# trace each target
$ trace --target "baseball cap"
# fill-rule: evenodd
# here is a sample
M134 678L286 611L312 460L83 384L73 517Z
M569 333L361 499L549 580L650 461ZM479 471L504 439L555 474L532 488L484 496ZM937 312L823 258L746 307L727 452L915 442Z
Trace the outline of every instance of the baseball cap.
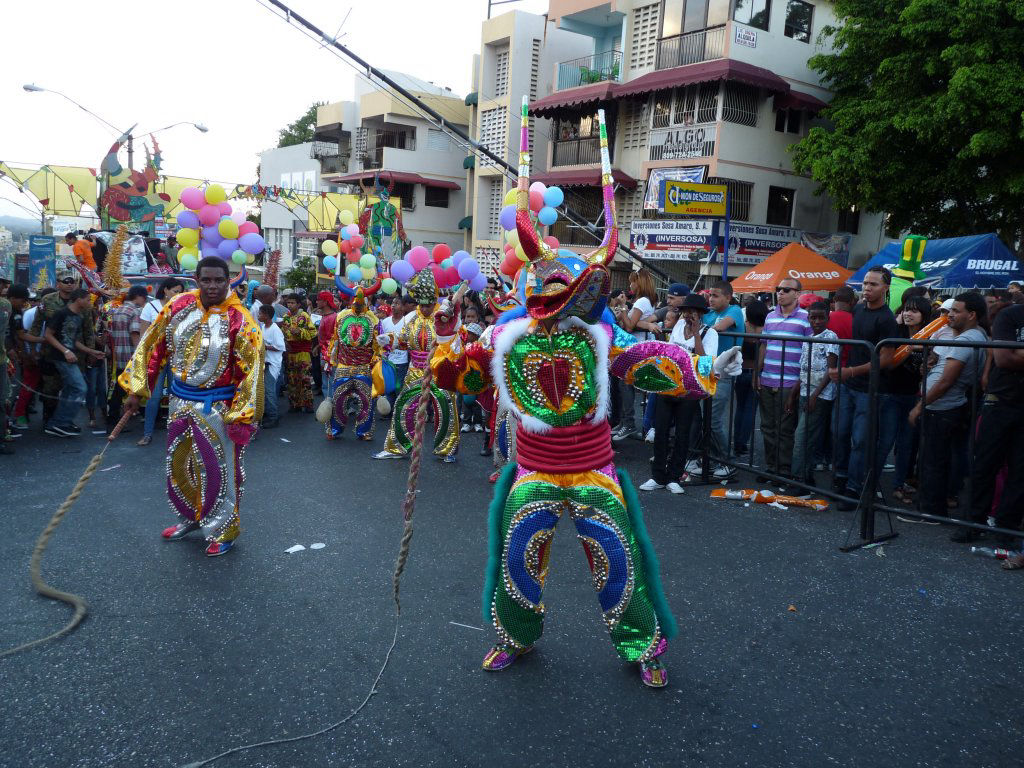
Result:
M942 302L940 306L940 310L948 312L953 308L954 299L950 298Z
M669 286L668 293L669 296L680 297L685 297L691 293L690 289L687 285L680 283L674 283Z

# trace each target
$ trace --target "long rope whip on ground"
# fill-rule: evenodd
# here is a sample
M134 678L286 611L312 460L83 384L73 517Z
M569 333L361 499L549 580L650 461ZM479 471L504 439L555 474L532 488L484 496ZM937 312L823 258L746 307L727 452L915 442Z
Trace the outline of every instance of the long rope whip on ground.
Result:
M36 592L42 596L67 603L74 608L74 614L68 623L61 629L49 635L0 652L0 658L25 650L58 638L72 631L83 620L87 613L86 603L81 596L56 589L43 580L40 570L41 559L51 537L65 516L80 496L89 481L99 468L107 449L117 437L133 413L127 411L121 418L111 432L102 450L94 456L68 496L58 508L36 542L30 562L30 572L32 585Z
M417 404L414 434L412 442L406 494L403 503L403 531L393 576L393 597L395 604L395 624L393 638L382 665L368 693L358 706L342 719L319 730L297 736L264 741L232 748L210 758L186 764L181 768L199 768L227 756L260 747L289 743L311 739L327 733L352 720L368 703L377 690L397 643L400 618L400 580L409 556L413 527L412 522L422 454L422 448L432 377L432 372L429 363L434 351L433 343L427 353L427 364L420 384L421 390ZM398 418L399 414L393 413L391 418Z

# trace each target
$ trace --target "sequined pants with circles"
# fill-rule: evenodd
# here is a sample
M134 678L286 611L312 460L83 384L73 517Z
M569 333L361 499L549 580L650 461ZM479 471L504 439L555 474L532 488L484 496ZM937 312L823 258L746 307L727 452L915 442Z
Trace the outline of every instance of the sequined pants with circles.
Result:
M393 414L384 449L388 453L404 455L410 451L415 428L415 415L422 389L421 383L423 375L421 370L410 367L401 391L395 401ZM435 431L433 454L442 457L454 456L458 451L460 423L453 393L437 386L432 382L430 388L431 403L427 406L432 409Z
M332 437L341 436L350 417L347 409L354 405L355 411L352 416L356 437L373 436L374 414L372 391L372 377L369 371L362 373L352 373L348 368L348 372L336 374L330 384L330 395L332 402L332 415L326 426L326 433Z
M639 545L636 541L613 465L596 470L556 475L519 468L504 507L501 523L502 547L501 573L491 604L491 614L500 642L520 648L534 644L542 634L545 610L542 600L543 585L548 572L550 545L556 525L564 513L571 517L588 560L604 621L617 654L624 660L634 662L652 658L663 636L650 595Z
M182 522L198 522L207 541L222 543L234 540L240 533L239 505L244 477L242 462L243 450L228 438L222 414L229 404L217 402L210 413L204 413L203 404L171 397L166 464L168 502Z

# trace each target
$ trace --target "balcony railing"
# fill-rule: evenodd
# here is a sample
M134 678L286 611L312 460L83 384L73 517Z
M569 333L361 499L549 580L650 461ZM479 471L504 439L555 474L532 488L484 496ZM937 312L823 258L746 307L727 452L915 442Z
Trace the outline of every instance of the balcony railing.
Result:
M659 40L657 46L656 68L660 70L721 58L724 54L726 35L726 25L721 25L665 38Z
M559 63L558 70L557 91L575 87L607 81L617 82L621 79L622 55L620 51L611 50Z
M554 141L552 166L568 166L594 164L600 163L600 141L599 137L584 138L558 141Z

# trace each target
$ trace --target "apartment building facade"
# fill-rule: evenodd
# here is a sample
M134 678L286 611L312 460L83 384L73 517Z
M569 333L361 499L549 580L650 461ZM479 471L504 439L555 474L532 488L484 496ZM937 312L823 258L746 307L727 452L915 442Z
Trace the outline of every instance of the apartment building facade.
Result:
M550 139L535 179L559 184L568 191L567 202L594 221L600 212L599 165L596 110L604 108L608 121L621 238L644 256L674 276L692 281L702 273L721 274L721 263L699 261L712 249L709 221L685 222L658 212L658 191L663 178L728 185L731 199L730 276L734 276L788 242L798 240L842 263L858 264L881 246L883 215L835 210L827 195L815 195L816 182L793 171L789 148L803 136L831 95L808 65L809 58L822 50L817 39L822 28L837 21L828 0L550 0L548 17L558 28L589 40L586 54L560 57L544 82L550 84L530 103L530 115L550 121ZM552 231L564 245L582 250L594 244L591 235L560 220ZM545 152L538 144L534 157Z

